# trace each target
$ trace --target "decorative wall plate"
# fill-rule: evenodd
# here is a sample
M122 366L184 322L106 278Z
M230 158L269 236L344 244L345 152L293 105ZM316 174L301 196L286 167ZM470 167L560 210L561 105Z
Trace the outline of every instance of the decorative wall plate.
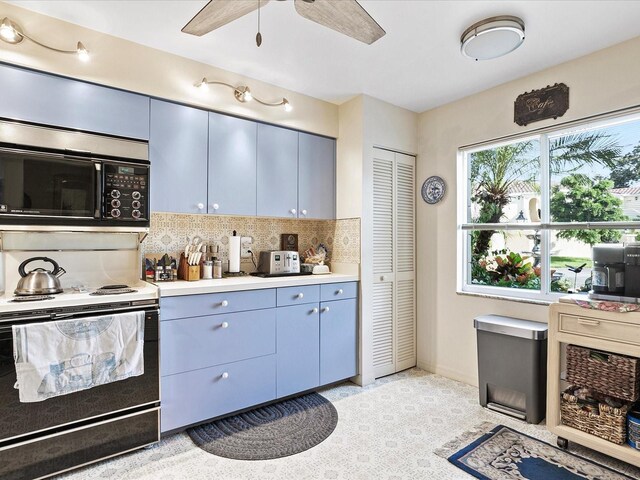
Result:
M445 182L441 177L437 176L431 176L425 180L422 186L421 193L423 199L426 203L431 204L436 204L441 201L445 194L446 190L446 186Z

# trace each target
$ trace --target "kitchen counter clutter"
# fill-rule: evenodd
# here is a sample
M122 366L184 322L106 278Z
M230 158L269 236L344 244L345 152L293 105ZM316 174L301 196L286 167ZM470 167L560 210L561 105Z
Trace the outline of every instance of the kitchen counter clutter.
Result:
M160 284L161 338L161 376L162 396L161 429L163 434L172 433L196 424L352 377L357 374L358 277L353 275L330 274L293 277L259 278L250 276L188 282L184 281Z
M229 277L221 279L191 281L181 281L158 283L161 297L167 297L211 293L240 291L289 286L316 285L328 283L347 282L356 282L360 279L358 275L331 273L332 274L263 278L249 275L236 277Z

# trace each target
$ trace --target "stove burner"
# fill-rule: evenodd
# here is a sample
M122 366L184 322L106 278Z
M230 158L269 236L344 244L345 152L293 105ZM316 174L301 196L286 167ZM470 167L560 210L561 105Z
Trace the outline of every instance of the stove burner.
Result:
M125 286L125 288L106 288L108 289L101 288L89 294L92 296L119 295L120 294L135 293L137 290Z
M108 285L98 288L98 290L114 290L129 289L129 286L125 284L116 284L112 285Z
M43 295L32 295L28 296L18 296L9 301L18 303L45 300L54 299L54 297L53 296Z

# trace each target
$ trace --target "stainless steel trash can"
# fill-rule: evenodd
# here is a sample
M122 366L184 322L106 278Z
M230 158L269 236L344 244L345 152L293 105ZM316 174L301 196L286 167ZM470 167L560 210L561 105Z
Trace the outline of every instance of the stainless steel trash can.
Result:
M497 315L485 315L474 318L474 326L477 331L478 363L479 372L480 404L485 407L535 424L539 423L545 418L546 402L547 335L548 326L544 323Z

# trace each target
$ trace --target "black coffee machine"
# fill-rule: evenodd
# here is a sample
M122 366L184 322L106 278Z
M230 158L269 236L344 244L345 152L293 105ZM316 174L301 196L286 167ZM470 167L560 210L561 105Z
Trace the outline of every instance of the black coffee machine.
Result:
M592 250L594 266L592 272L592 292L598 295L626 296L625 257L625 247L620 244L600 244L594 246ZM640 270L640 262L638 267Z
M624 296L629 297L640 298L640 243L635 243L633 244L629 244L624 247L624 277L625 275L624 284L625 282Z

